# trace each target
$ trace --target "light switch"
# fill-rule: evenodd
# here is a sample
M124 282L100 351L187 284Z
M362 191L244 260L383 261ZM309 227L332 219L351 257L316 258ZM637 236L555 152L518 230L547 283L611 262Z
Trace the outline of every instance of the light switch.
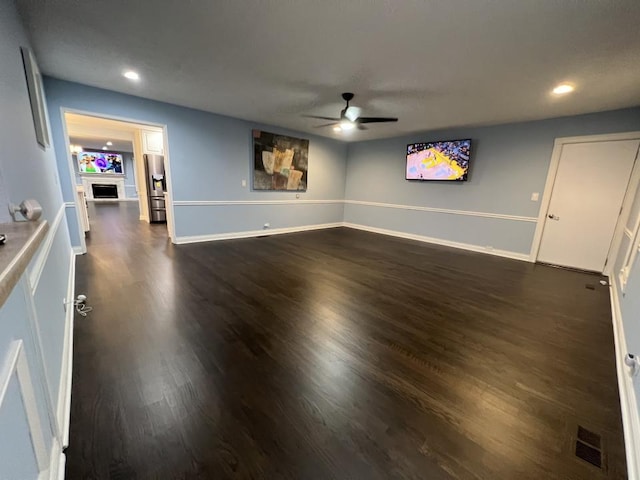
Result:
M531 201L537 202L539 199L539 193L537 192L533 192L531 196Z
M244 178L241 182L242 187L246 187L247 185L247 183L245 179Z

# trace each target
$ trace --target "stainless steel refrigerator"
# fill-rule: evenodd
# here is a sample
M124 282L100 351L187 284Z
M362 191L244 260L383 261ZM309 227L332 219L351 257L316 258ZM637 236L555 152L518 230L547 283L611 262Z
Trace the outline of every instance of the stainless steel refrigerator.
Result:
M148 194L150 221L155 222L162 223L166 222L166 210L164 194L166 190L166 182L164 166L164 157L161 155L155 155L145 154L144 159L147 185L148 189Z

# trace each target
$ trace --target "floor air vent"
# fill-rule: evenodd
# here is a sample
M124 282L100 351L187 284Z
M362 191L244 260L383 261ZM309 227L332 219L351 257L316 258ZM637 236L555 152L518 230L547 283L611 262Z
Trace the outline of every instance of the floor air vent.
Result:
M585 461L601 469L603 468L603 459L601 441L601 436L588 430L582 426L578 426L578 430L576 444L575 455Z

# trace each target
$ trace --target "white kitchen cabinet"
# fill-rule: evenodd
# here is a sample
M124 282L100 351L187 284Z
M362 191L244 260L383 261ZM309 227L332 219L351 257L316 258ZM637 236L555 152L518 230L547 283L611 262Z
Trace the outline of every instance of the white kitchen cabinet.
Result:
M161 132L156 131L152 131L142 130L142 135L143 153L148 154L155 154L162 155L164 154L163 143L163 136Z

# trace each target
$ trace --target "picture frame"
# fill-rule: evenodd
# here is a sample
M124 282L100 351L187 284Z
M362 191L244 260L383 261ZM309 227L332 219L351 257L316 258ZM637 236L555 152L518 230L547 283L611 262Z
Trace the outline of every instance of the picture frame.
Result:
M308 184L308 168L309 140L292 137L285 135L266 132L259 130L253 130L253 177L252 190L257 191L294 191L303 192L307 190Z
M41 74L34 55L32 51L27 47L21 47L21 51L24 67L34 126L37 143L47 149L50 145L50 141L47 121L45 100Z

